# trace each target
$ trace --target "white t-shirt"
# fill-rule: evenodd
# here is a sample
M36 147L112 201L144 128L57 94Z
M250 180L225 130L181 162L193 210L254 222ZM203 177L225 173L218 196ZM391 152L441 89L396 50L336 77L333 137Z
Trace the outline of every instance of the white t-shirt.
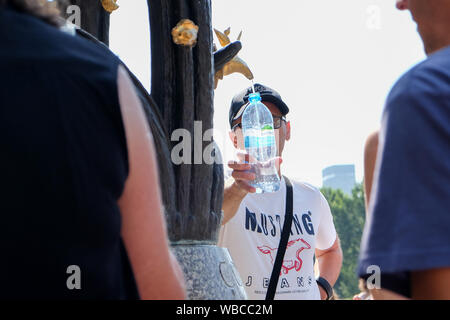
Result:
M280 189L276 193L249 194L244 198L235 216L222 227L219 242L219 246L227 248L242 279L248 298L252 300L261 300L265 298L278 248L282 229L284 222L286 195L286 184L282 178ZM318 189L308 184L292 181L293 187L293 219L291 233L284 258L275 298L281 300L320 300L320 293L315 280L313 261L316 248L323 250L330 248L336 240L336 233L331 212L328 203Z

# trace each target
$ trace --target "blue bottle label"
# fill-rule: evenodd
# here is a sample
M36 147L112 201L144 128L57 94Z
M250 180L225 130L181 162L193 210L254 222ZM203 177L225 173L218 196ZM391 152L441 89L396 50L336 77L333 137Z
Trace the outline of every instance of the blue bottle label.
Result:
M261 137L257 136L245 136L244 145L245 143L245 148L250 148L269 147L275 145L275 138L272 134L271 135Z

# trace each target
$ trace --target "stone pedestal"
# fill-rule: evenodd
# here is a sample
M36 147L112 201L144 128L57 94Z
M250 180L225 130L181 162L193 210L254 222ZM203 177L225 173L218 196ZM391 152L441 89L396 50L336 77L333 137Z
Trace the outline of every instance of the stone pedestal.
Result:
M178 260L182 268L185 275L188 299L193 300L246 300L247 296L240 277L232 261L227 249L219 247L213 244L207 244L195 241L196 242L182 242L172 243L172 249Z

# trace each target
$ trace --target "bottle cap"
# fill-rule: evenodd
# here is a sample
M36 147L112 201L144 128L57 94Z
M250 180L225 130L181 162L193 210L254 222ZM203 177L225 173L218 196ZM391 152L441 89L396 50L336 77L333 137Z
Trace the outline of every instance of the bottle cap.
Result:
M261 98L260 93L257 92L255 93L250 94L248 99L250 103L256 103L261 101Z

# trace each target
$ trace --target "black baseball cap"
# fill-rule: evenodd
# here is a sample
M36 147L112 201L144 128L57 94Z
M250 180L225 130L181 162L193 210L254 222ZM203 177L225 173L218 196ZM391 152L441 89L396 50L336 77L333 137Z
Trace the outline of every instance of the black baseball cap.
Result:
M250 87L242 91L234 96L231 103L229 114L229 122L231 127L233 122L241 116L248 104L249 95L253 93L253 88L251 85ZM262 103L263 101L270 102L277 106L277 107L284 117L289 111L289 109L283 101L279 93L273 89L258 83L254 84L254 85L254 90L260 94Z

